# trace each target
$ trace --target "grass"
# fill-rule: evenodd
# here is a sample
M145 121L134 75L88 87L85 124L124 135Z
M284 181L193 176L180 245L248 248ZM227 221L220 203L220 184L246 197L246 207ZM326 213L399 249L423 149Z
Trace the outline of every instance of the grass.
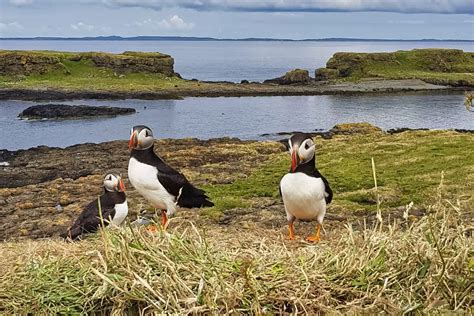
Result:
M44 74L35 74L27 76L14 77L8 76L0 76L0 88L33 88L37 89L56 88L66 90L76 90L80 91L84 90L129 91L152 91L156 89L172 88L176 85L185 83L185 81L177 77L167 77L161 74L145 73L132 73L120 75L116 73L111 69L95 67L90 60L83 60L79 61L64 61L63 63L70 73L66 74L62 71L55 71Z
M220 314L227 313L278 314L286 312L296 314L451 313L473 314L474 242L472 236L474 164L470 156L474 149L474 134L449 131L416 131L391 135L377 132L347 136L336 136L331 139L316 138L318 168L331 182L335 195L328 214L342 217L339 221L327 218L321 244L313 245L300 241L286 242L283 207L278 196L278 182L289 166L288 153L272 151L270 159L247 172L243 170L228 184L204 185L217 206L203 211L200 217L192 211L182 213L171 220L168 233L150 234L145 228L128 226L122 229L106 229L80 242L70 244L57 239L15 241L0 243L0 314L123 314L196 313ZM278 144L247 143L232 149L246 152L256 161L259 152ZM237 214L233 223L219 224L208 217L219 218L224 214ZM227 180L223 166L216 172ZM248 215L239 213L239 208L245 209ZM301 232L304 224L298 223L297 229ZM374 183L374 169L376 173L377 188ZM191 178L200 176L191 172ZM423 217L416 213L423 210Z
M20 247L14 243L1 244L0 312L7 314L84 314L97 313L101 314L206 313L253 313L257 314L292 313L391 313L472 312L472 276L474 272L472 229L461 215L464 210L456 203L445 199L443 185L440 185L435 203L431 205L429 215L418 220L389 221L361 230L355 230L349 223L330 238L317 245L300 244L284 241L273 232L265 231L239 234L239 238L228 232L215 228L197 229L192 222L183 221L169 233L151 235L140 229L104 230L94 238L71 245L61 241L28 241Z
M159 73L151 73L141 72L121 74L108 67L96 67L91 59L84 57L78 60L79 53L48 51L0 51L0 53L7 53L11 52L33 58L38 57L45 57L58 58L60 61L61 69L54 68L43 73L35 73L28 75L0 75L0 88L45 89L50 88L65 90L75 90L80 91L84 90L129 91L153 91L157 89L173 88L177 85L187 84L191 85L196 83L188 82L177 77L164 75ZM110 58L122 59L129 56L138 57L160 56L167 57L167 55L157 53L126 52L122 54L88 53L81 53L82 56L110 56ZM46 71L48 66L45 66Z
M447 190L452 193L469 192L469 187L474 179L474 164L466 158L469 152L474 152L474 135L445 131L424 131L420 132L408 132L391 135L377 133L355 136L338 136L328 140L317 137L317 167L331 184L335 195L332 208L340 212L352 212L360 210L374 211L376 207L376 197L373 189L371 158L374 157L377 167L378 184L382 197L382 202L386 209L395 208L414 202L417 206L425 208L436 188L440 174L444 170ZM226 210L237 207L258 206L262 197L279 201L278 185L281 178L289 169L288 153L280 153L246 178L236 180L230 184L208 185L204 187L216 203L215 207L203 212L216 218ZM466 203L474 203L473 197L468 194L464 194L459 197Z
M446 49L415 49L410 51L398 51L390 53L337 53L327 62L327 67L333 69L338 69L346 74L340 76L346 78L346 80L358 80L364 78L378 77L389 79L420 79L427 82L438 84L447 84L455 86L474 86L474 54L470 52L464 52L460 50Z

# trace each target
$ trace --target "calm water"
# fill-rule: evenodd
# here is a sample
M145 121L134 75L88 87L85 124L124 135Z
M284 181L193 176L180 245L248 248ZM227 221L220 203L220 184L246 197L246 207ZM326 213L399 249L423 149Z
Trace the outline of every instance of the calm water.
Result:
M128 50L139 51L157 51L169 54L175 58L175 70L187 79L196 78L202 80L224 80L238 82L243 79L255 81L261 81L279 76L291 69L298 68L308 69L313 77L315 68L323 67L328 59L336 52L350 51L357 52L382 52L400 50L409 50L415 48L456 48L474 52L474 44L465 42L303 42L239 42L161 41L18 41L0 40L0 49L43 50L82 51L100 51L118 53Z
M367 121L386 129L401 127L444 129L455 128L474 129L474 118L464 109L462 93L452 94L424 94L345 96L301 96L222 98L187 98L183 100L131 100L109 101L83 100L64 102L70 104L106 105L130 107L137 109L137 114L126 116L88 120L58 121L24 121L15 119L19 112L36 103L21 101L0 101L0 148L15 149L44 145L62 147L78 143L97 142L120 139L128 139L130 127L139 124L145 124L152 128L157 138L172 138L195 137L203 139L227 136L245 139L262 139L261 134L295 130L310 131L317 129L328 129L338 123Z

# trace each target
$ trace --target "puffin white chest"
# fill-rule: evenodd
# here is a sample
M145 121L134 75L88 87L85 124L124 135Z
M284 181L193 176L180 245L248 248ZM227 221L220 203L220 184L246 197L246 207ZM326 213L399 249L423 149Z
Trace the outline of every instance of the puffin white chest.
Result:
M115 215L112 220L111 223L112 224L118 226L124 221L128 214L128 204L126 200L122 203L118 204L116 204L114 208L115 210Z
M143 163L132 157L129 159L128 176L130 181L136 190L146 199L156 207L162 209L167 209L174 206L175 197L168 192L159 181L157 175L158 175L158 171L156 167Z
M300 172L295 173L288 173L281 180L280 185L282 197L287 214L298 219L311 220L318 219L321 223L326 211L325 190L325 185L321 178L312 177Z

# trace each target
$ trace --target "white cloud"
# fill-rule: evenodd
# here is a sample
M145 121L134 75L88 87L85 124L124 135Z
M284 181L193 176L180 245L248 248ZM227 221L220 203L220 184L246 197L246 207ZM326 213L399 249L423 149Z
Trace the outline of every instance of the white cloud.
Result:
M29 5L33 3L33 0L9 0L9 2L11 5L18 6L22 6Z
M274 12L332 12L375 11L409 13L459 13L474 14L474 6L471 0L364 0L259 0L252 1L246 0L102 0L103 3L107 5L129 7L144 7L159 10L166 8L176 7L193 9L205 11L221 10L228 11Z
M185 22L182 18L177 15L174 15L168 19L164 19L160 21L156 21L151 19L147 19L142 21L136 21L133 25L146 28L153 29L162 29L178 31L187 30L194 28L194 23ZM127 23L126 26L130 26Z
M188 30L194 28L194 23L188 23L186 22L181 18L177 15L174 15L168 19L164 19L158 24L163 28L173 30Z
M90 31L94 30L95 27L92 25L83 23L82 21L79 22L74 24L70 24L70 26L73 30L82 31Z
M22 25L20 23L16 22L4 23L0 22L0 31L5 31L20 30L24 29Z

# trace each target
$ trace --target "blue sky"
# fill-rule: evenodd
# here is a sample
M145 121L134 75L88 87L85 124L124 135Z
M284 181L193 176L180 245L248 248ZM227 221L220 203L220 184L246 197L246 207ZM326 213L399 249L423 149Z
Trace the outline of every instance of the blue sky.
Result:
M146 35L206 36L224 38L262 37L303 39L308 38L339 37L416 39L425 38L450 39L474 39L474 0L291 0L97 0L0 0L0 37L58 36L80 37L84 36L115 35L127 36Z

